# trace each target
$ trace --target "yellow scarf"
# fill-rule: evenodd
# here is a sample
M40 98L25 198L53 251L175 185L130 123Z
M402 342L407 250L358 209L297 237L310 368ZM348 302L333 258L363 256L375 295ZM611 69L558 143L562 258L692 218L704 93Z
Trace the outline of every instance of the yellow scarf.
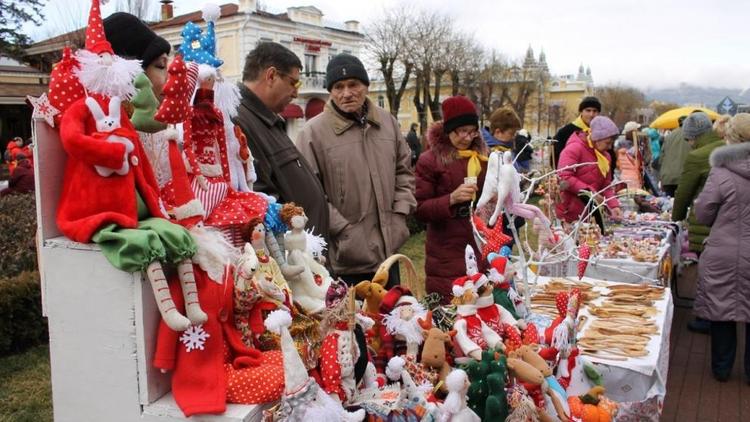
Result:
M610 162L608 158L604 154L600 152L595 148L591 139L590 138L590 134L587 133L586 138L589 147L593 149L594 152L597 159L597 164L602 175L606 178L609 172L610 168Z
M575 126L579 128L585 132L588 133L590 132L590 128L583 120L580 115L579 115L576 120L572 122Z
M476 151L470 150L458 150L458 156L462 158L469 158L468 162L467 171L467 177L477 177L481 172L481 161L488 162L488 157L480 154Z

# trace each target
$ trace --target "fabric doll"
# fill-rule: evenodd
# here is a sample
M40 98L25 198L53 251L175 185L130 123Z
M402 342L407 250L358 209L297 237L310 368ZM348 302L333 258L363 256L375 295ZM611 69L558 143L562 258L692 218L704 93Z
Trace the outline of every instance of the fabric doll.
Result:
M302 208L297 206L293 203L289 203L282 207L281 216L286 225L292 229L284 236L288 264L303 267L303 271L299 275L287 279L292 290L294 300L309 314L313 314L319 312L325 308L325 296L332 281L330 274L323 265L316 261L308 249L308 234L304 231L308 220Z
M503 348L502 338L482 321L477 314L477 294L475 288L475 280L467 276L454 280L452 289L454 297L453 302L457 307L457 315L453 327L456 332L455 341L464 358L468 357L477 360L481 360L481 351L498 347Z
M414 358L418 356L420 346L424 341L422 329L419 323L419 319L424 319L427 314L427 310L417 301L415 297L411 296L409 291L396 286L390 289L384 298L383 302L380 307L381 311L392 309L383 318L383 323L391 336L396 340L405 341L406 345L406 355Z
M542 348L539 353L545 360L553 362L557 366L559 382L567 388L572 371L576 363L576 358L579 352L575 345L578 323L577 318L581 295L579 289L574 288L569 292L559 292L556 297L556 304L559 315L544 332L544 340L547 347Z
M366 412L362 409L355 412L348 412L344 410L339 401L333 399L313 378L309 376L295 347L288 329L292 319L288 312L282 310L272 311L265 322L266 328L280 335L284 366L283 379L285 387L281 400L281 405L277 415L278 420L284 420L292 422L329 421L359 422L363 420Z
M220 18L221 12L219 6L215 4L205 4L202 10L202 17L207 23L206 34L202 35L202 29L197 25L192 22L188 22L183 29L181 34L183 41L180 47L180 51L187 61L193 61L202 64L206 64L216 68L222 65L223 61L217 58L215 54L216 43L215 28L215 22Z
M490 155L487 174L481 196L477 203L477 209L481 209L489 204L491 200L496 199L495 208L488 222L490 226L495 225L503 210L531 221L535 217L542 221L545 231L544 235L550 239L555 238L550 228L551 224L549 220L539 208L533 205L523 203L520 188L520 176L513 163L512 155L509 150L503 153L494 152Z
M98 244L106 258L117 268L129 272L144 271L151 284L162 319L174 330L181 331L192 325L205 322L206 316L196 299L196 290L191 257L196 252L196 245L187 230L168 221L158 194L158 186L139 139L120 102L120 98L130 98L134 93L132 81L141 70L139 63L116 57L103 34L98 0L93 0L86 37L86 49L79 50L75 55L79 65L74 72L89 95L71 104L61 119L60 135L63 146L68 155L57 216L58 227L67 237L80 242L92 241ZM186 301L187 318L177 311L160 262L175 264Z
M477 414L467 406L467 400L466 395L470 385L469 379L465 371L461 369L454 369L447 377L446 382L449 392L442 407L443 414L440 422L479 422L481 420Z

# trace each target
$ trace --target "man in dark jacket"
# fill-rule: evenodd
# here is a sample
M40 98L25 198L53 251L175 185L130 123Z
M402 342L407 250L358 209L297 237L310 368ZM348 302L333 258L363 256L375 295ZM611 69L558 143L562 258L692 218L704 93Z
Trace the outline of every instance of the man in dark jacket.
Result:
M554 145L554 165L556 166L559 160L560 155L566 144L570 136L577 131L585 131L589 130L589 125L592 119L601 113L601 104L598 98L591 96L583 98L578 108L580 114L574 121L564 126L558 130L554 137L556 141Z
M410 148L412 152L411 159L411 163L413 167L415 165L418 158L421 153L421 145L419 136L417 133L417 123L412 123L410 129L410 130L406 136L406 141Z
M9 180L8 187L0 192L0 196L5 196L11 194L18 194L32 192L35 190L35 184L33 168L31 163L24 154L18 153L16 156L16 166Z
M321 184L308 163L301 155L286 133L286 121L278 115L297 95L301 85L300 72L302 65L299 59L292 51L277 43L265 42L260 44L246 56L243 74L243 82L240 88L242 97L235 123L240 126L247 138L249 147L253 155L257 179L254 185L255 190L276 197L280 203L294 202L304 208L309 221L308 226L328 241L329 221L327 201Z

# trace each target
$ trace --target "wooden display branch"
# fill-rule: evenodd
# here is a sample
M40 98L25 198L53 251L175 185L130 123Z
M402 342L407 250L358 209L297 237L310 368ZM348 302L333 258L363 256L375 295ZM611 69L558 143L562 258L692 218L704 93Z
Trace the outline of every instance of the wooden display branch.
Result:
M61 190L66 156L57 133L42 120L35 120L33 124L34 140L34 160L36 179L37 241L44 313L48 317L53 409L55 422L101 421L116 422L146 421L153 422L186 420L170 393L170 376L159 372L152 364L160 317L148 281L139 273L127 273L114 268L103 256L96 245L73 242L61 235L55 221L57 205ZM262 406L229 405L224 415L200 416L201 421L224 422L252 421L261 420Z

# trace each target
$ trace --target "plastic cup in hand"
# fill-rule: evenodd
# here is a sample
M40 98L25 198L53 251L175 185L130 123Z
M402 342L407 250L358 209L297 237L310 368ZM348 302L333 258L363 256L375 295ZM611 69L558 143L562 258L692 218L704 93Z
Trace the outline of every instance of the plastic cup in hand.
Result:
M478 183L478 178L476 177L465 177L464 180L464 184L475 185Z

